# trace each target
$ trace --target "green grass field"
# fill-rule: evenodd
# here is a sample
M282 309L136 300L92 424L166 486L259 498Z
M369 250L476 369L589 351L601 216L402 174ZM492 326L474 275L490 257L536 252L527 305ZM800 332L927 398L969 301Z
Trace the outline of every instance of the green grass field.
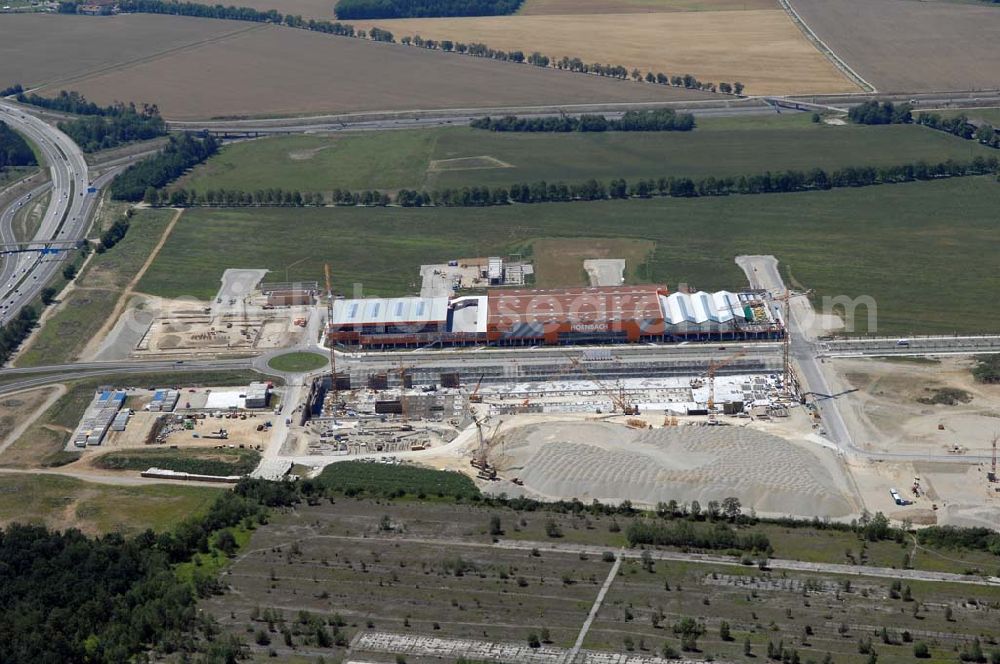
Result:
M316 480L330 490L349 495L394 496L407 494L418 497L449 497L470 498L481 495L471 478L456 472L442 471L408 465L400 466L354 461L348 461L327 465Z
M221 489L194 486L172 485L150 485L139 487L125 487L86 482L72 478L49 475L18 474L14 475L0 475L0 525L15 522L44 524L54 528L76 527L89 533L123 532L134 533L150 528L161 531L171 528L184 519L207 510Z
M656 242L644 279L675 285L682 281L704 289L743 287L747 281L732 259L743 253L774 253L800 284L817 290L817 296L872 296L878 304L878 331L888 333L983 331L1000 329L1000 312L982 305L1000 291L1000 277L994 268L995 257L1000 254L1000 227L996 224L1000 185L986 177L805 193L694 199L663 199L524 205L490 208L365 209L361 208L192 210L185 214L139 288L155 295L212 298L224 267L257 266L277 270L301 260L289 273L290 279L323 279L323 262L331 262L336 288L348 294L358 282L367 295L404 294L418 291L418 265L457 257L529 252L532 239L567 237L633 237ZM267 243L229 243L232 237L268 237ZM224 265L219 261L219 246L227 246Z
M134 470L143 471L151 467L198 474L227 476L232 475L247 475L256 467L260 460L260 453L250 449L168 449L158 448L115 451L98 457L94 463L101 468L117 470Z
M328 360L325 356L316 353L308 352L294 352L277 356L273 358L268 362L268 366L277 371L299 373L319 369L326 365Z
M15 240L23 242L32 239L38 231L51 197L51 190L43 193L16 212L12 224Z
M967 109L951 109L939 111L931 111L946 117L955 117L959 115L964 115L973 120L981 120L992 124L995 128L1000 126L1000 108L971 108Z
M32 343L18 359L16 365L24 367L59 363L73 360L106 322L129 281L136 275L161 236L174 212L170 210L146 210L137 211L132 218L130 228L124 239L105 253L94 255L82 274L77 277L75 289L69 293L52 317L48 319Z
M623 177L629 179L665 176L735 176L790 169L826 168L830 170L846 166L889 165L915 161L967 160L978 154L989 154L988 148L919 126L829 126L810 122L808 114L744 118L705 119L694 132L606 133L497 133L461 127L330 136L277 137L233 144L179 184L200 191L211 189L252 190L271 187L309 191L451 187L501 185L542 180L570 182ZM475 157L491 157L492 168L487 166Z

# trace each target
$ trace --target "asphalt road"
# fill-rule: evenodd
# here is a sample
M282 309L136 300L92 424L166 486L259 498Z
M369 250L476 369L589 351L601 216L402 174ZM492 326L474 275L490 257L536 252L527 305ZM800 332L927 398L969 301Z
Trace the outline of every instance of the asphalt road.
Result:
M929 336L838 339L820 342L823 357L889 356L975 355L990 353L1000 353L1000 335L958 335L946 336Z
M790 336L790 353L798 372L800 392L806 395L819 414L825 431L825 437L835 444L842 453L856 457L870 460L901 461L917 461L970 464L990 461L988 456L910 454L906 453L872 452L858 446L839 409L839 398L830 387L825 372L825 366L821 359L824 354L822 343L816 340L804 324L802 318L811 311L811 305L804 294L790 298L790 318L786 323ZM753 288L766 289L773 296L783 296L787 291L778 268L778 260L773 256L745 256L737 259L737 263L743 268ZM782 305L773 301L770 305L777 317L783 318ZM885 350L874 350L868 355L885 355ZM895 346L896 340L882 342L884 346ZM942 337L937 339L940 344L954 338Z
M267 118L232 120L168 121L168 126L175 130L207 130L220 133L250 133L269 134L350 131L364 131L462 125L478 117L514 114L524 117L542 117L565 114L600 113L612 118L619 117L624 111L646 108L668 108L691 113L700 117L774 114L773 104L779 100L786 110L797 101L805 102L800 110L811 111L813 105L822 108L846 108L874 98L903 102L913 101L916 109L988 106L1000 103L1000 91L971 91L884 95L866 93L788 97L752 97L744 99L725 97L716 100L611 104L587 104L554 106L479 108L372 112L283 118Z
M39 150L50 170L52 194L48 208L31 246L39 248L47 246L47 241L56 240L70 241L82 239L89 224L89 216L95 197L87 194L90 174L83 153L71 139L55 127L24 111L17 105L0 99L0 119L24 134ZM61 255L41 255L38 251L5 256L0 272L0 325L18 314L20 309L34 299L62 266ZM13 235L9 223L13 218L13 214L3 214L0 230L4 242L13 242Z

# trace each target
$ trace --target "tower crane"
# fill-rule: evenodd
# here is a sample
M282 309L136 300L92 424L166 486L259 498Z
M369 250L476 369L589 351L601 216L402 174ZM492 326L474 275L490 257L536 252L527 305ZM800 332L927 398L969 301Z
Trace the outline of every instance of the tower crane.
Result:
M639 411L638 407L631 403L627 396L623 387L613 388L609 387L595 375L578 358L571 356L567 356L573 366L581 369L599 389L610 397L614 408L621 410L624 415L638 415Z
M325 281L327 300L327 317L326 326L327 342L329 346L329 357L331 369L331 374L332 386L334 394L334 404L339 403L339 391L337 386L336 353L332 339L328 333L333 320L333 306L334 300L330 265L327 262L324 266Z
M783 295L773 298L775 301L782 302L782 322L784 329L784 333L782 349L783 360L782 373L782 384L785 390L791 395L792 392L791 387L792 382L791 357L790 346L791 342L790 315L790 300L792 296L792 292L786 289ZM815 291L810 289L801 294L808 296Z
M992 441L992 455L991 470L987 476L989 482L994 483L1000 481L997 475L997 453L998 439L999 437L995 435Z

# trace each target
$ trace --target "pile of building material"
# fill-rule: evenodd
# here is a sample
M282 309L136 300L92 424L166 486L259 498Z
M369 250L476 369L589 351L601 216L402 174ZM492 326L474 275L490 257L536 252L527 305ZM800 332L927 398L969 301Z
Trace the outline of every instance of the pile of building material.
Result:
M151 467L147 470L140 473L142 477L151 478L220 483L237 483L243 477L239 475L221 476L198 474Z
M106 391L99 392L95 399L86 412L79 426L72 439L75 446L81 448L100 445L107 432L116 418L126 398L126 393L122 391Z

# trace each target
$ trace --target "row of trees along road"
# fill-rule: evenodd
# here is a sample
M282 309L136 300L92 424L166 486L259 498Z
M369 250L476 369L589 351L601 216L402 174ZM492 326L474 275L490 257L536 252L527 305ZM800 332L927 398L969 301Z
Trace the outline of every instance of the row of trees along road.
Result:
M919 162L887 167L849 167L830 172L818 168L807 171L788 171L747 176L715 178L662 177L627 181L622 177L605 183L593 179L575 184L539 182L513 185L509 187L469 187L423 191L402 189L393 197L386 193L372 190L359 192L334 189L330 200L336 205L380 207L394 204L403 207L439 206L444 207L482 207L523 203L561 202L660 197L683 198L830 190L834 188L857 187L997 173L998 158L979 156L968 162L947 161L934 164ZM294 207L327 204L327 199L322 193L267 189L251 191L227 190L196 191L179 188L168 191L147 187L143 201L152 206L198 206L243 207L277 206Z
M534 118L522 118L510 115L499 118L484 117L473 120L469 125L473 128L501 132L561 132L650 131L689 131L695 128L695 117L689 113L678 113L671 109L651 109L640 111L628 111L619 119L608 119L602 115L582 115L578 117L566 116Z

